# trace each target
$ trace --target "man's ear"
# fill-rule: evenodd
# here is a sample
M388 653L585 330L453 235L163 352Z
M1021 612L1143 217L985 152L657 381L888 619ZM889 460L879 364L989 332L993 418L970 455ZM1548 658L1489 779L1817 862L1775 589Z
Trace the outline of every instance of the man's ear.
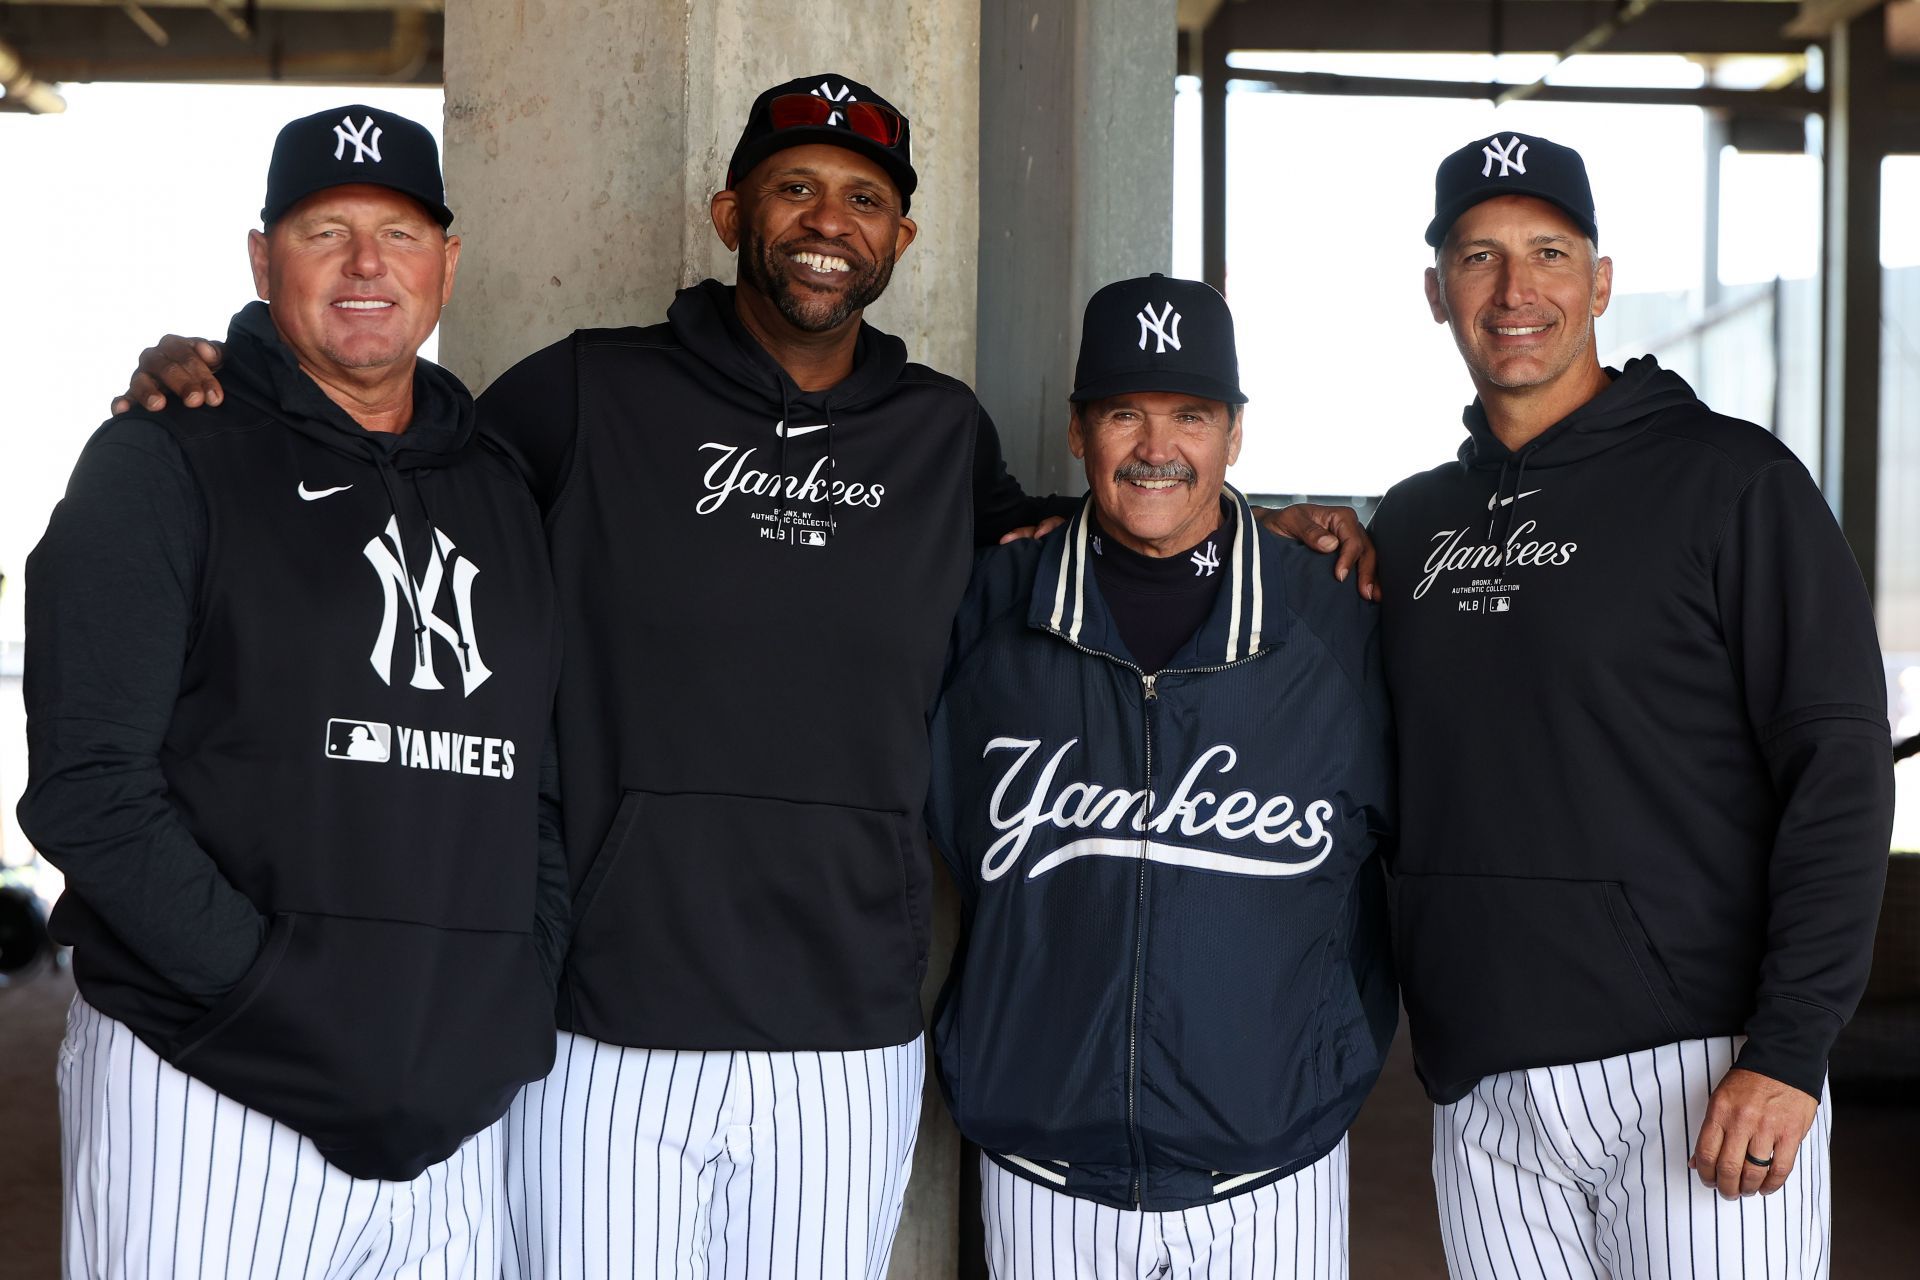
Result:
M257 296L261 301L270 301L269 287L268 242L266 234L257 230L249 230L248 235L248 253Z
M1230 424L1227 454L1227 466L1236 464L1242 445L1242 426L1244 406L1230 406Z
M1424 287L1432 318L1436 323L1445 324L1448 320L1437 267L1428 267L1424 274Z
M443 308L449 303L453 292L461 250L461 241L459 235L448 235L444 243L445 265L445 274L441 304Z
M1610 257L1600 257L1596 264L1593 289L1592 315L1597 318L1605 313L1610 303L1612 285L1613 265Z
M1077 460L1083 460L1086 452L1086 443L1078 406L1070 404L1069 413L1068 444L1071 454Z
M894 249L894 262L898 262L917 235L917 224L910 218L903 216L899 220Z
M740 239L739 230L742 213L738 192L731 189L723 189L712 196L710 202L710 214L716 234L730 251L737 251Z

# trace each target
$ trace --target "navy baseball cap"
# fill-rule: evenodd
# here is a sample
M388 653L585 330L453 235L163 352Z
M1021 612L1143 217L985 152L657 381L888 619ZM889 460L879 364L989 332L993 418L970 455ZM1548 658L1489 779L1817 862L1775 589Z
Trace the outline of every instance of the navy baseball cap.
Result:
M869 87L835 73L797 78L765 90L755 100L729 163L726 184L729 189L767 157L786 148L818 143L842 147L872 159L886 171L900 192L903 214L907 211L918 180L911 161L910 125L906 117Z
M1239 388L1237 357L1232 316L1224 297L1206 283L1156 274L1109 284L1097 291L1086 305L1072 401L1083 402L1131 392L1165 392L1189 394L1231 404L1243 404L1248 400Z
M1437 250L1460 215L1478 203L1500 195L1523 195L1543 199L1559 207L1597 244L1597 226L1593 198L1584 162L1576 150L1537 136L1505 132L1466 145L1445 158L1438 167L1435 183L1435 214L1425 233L1425 241Z
M354 104L322 111L286 124L277 136L270 163L261 221L268 227L308 195L336 186L365 183L387 187L416 199L444 229L454 220L446 204L437 146L431 133L421 124L387 111Z

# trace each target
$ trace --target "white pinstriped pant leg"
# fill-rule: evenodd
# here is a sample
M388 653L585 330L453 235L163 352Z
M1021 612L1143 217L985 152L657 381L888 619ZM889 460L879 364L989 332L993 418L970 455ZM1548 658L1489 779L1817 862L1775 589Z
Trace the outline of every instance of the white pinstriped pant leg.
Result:
M499 1273L496 1207L503 1162L498 1123L467 1140L452 1156L407 1183L356 1179L325 1162L308 1139L166 1064L126 1028L75 997L58 1066L63 1145L63 1275L69 1280L269 1280L280 1277L308 1280L491 1280Z
M1824 1091L1814 1126L1800 1147L1793 1174L1776 1194L1727 1201L1701 1183L1687 1164L1712 1089L1731 1067L1741 1040L1720 1037L1687 1041L1594 1062L1505 1073L1485 1079L1461 1101L1435 1109L1433 1168L1443 1245L1455 1280L1825 1280L1829 1272L1831 1103Z
M560 1032L555 1070L522 1091L507 1115L506 1266L508 1280L596 1280L642 1276L694 1279L884 1277L917 1137L924 1072L924 1041L867 1051L711 1052L634 1049Z
M1160 1212L1122 1210L1074 1197L1005 1171L984 1155L981 1160L982 1208L988 1269L994 1280L1315 1280L1345 1280L1348 1274L1348 1147L1344 1139L1322 1159L1284 1179L1194 1209Z

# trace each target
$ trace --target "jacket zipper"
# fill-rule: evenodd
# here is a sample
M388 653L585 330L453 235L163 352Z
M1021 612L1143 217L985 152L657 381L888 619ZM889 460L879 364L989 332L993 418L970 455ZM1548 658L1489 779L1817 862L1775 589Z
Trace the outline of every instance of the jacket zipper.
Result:
M1141 1173L1144 1163L1144 1154L1139 1140L1136 1109L1138 1070L1138 1013L1144 966L1144 940L1147 912L1146 891L1153 818L1153 774L1151 704L1157 700L1157 675L1141 672L1143 691L1143 742L1147 807L1137 877L1137 915L1133 972L1131 976L1126 1094L1128 1136L1134 1160L1129 1198L1136 1209L1141 1205Z
M1149 704L1158 701L1157 680L1162 674L1211 674L1245 664L1269 652L1264 649L1235 660L1206 667L1175 668L1149 674L1136 665L1085 645L1050 627L1044 629L1082 653L1107 660L1133 671L1141 680L1143 695L1143 744L1148 812L1141 845L1137 882L1135 949L1130 991L1126 1096L1127 1132L1134 1163L1130 1184L1130 1201L1136 1209L1141 1205L1141 1171L1145 1163L1137 1126L1138 1018L1140 990L1143 982L1146 909L1146 879L1154 814L1151 809L1153 780L1151 712Z

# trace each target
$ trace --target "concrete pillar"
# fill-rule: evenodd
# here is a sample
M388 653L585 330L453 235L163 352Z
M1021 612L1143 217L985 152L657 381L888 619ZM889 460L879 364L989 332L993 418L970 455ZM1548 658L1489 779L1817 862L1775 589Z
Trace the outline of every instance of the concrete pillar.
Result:
M919 184L911 210L921 232L870 319L904 339L913 358L968 381L974 373L978 163L978 0L731 0L725 5L668 0L467 0L447 12L445 158L449 195L465 245L460 278L442 327L441 359L477 391L518 359L578 327L648 324L662 319L675 289L709 275L732 280L733 263L706 215L751 100L761 89L795 76L832 70L873 86L912 119ZM959 1140L929 1075L925 1117L890 1275L901 1280L954 1276L957 1268ZM950 887L940 895L929 995L944 976L957 917Z
M1171 260L1173 105L1177 39L1176 0L981 0L980 149L979 396L998 423L1011 468L1034 491L1078 492L1084 477L1064 448L1065 416L1084 303L1096 287L1114 279L1168 270Z
M1823 317L1825 340L1822 484L1872 593L1878 593L1877 565L1881 386L1881 329L1883 274L1879 254L1882 161L1892 147L1893 117L1887 108L1888 70L1884 10L1875 8L1835 28L1828 42L1830 103L1824 138L1825 192L1825 291Z

